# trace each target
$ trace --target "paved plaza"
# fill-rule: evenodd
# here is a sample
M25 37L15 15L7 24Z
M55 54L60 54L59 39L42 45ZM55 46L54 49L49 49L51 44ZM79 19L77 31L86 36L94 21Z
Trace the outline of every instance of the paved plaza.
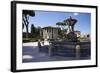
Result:
M49 42L45 41L43 46L41 43L41 49L42 49L44 50L41 50L45 52L40 52L39 48L38 47L38 42L37 42L23 43L23 63L34 62L43 62L47 61L45 62L50 61L58 61L71 60L78 60L80 59L76 59L76 57L75 56L71 56L70 51L69 53L66 53L67 56L63 56L59 55L49 56L48 51L49 50L45 50L49 48L46 46L49 46ZM80 60L83 59L82 60L86 59L90 59L90 57L81 57ZM69 54L70 56L68 56ZM73 54L74 54L74 53L73 52Z

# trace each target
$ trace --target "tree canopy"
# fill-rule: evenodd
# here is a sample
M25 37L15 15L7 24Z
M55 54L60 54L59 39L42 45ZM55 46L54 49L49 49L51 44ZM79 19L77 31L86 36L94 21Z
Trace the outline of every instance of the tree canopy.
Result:
M62 29L64 29L66 25L64 22L57 22L56 25L61 26Z
M22 20L23 19L22 23L23 29L25 25L26 29L26 33L27 32L26 36L28 39L28 30L29 20L29 16L33 16L31 17L35 16L35 14L34 10L23 10L22 14L23 14Z
M32 10L23 10L23 13L24 15L35 16L35 12Z
M57 22L56 25L61 26L65 26L67 25L63 22Z

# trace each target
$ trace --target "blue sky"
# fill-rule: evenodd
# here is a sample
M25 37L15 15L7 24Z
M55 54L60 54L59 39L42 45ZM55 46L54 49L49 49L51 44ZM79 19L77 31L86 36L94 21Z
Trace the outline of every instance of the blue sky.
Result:
M90 30L91 24L91 14L89 13L84 13L70 12L61 12L47 11L35 11L35 16L33 17L29 17L29 32L30 30L31 24L34 24L35 27L40 27L38 26L42 27L51 26L57 27L56 23L58 22L62 22L63 21L71 16L73 16L71 17L78 20L78 21L75 25L75 30L77 30L81 31L81 34L86 34L90 33L91 28ZM22 30L25 31L25 30L26 29Z

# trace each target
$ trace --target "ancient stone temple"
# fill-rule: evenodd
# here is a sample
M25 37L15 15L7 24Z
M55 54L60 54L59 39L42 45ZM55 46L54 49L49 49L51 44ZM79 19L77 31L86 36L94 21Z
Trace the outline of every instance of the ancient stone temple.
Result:
M55 27L53 27L49 26L51 27L46 27L42 28L42 35L43 39L57 39L58 37L58 32L59 28Z

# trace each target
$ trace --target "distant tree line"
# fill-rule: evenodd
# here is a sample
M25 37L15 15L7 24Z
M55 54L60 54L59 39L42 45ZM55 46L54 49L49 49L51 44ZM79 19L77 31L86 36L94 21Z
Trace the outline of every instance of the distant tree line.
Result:
M31 38L41 37L40 36L41 27L35 27L33 23L31 26Z
M24 37L23 41L27 42L32 41L36 41L41 38L43 37L40 37L40 35L41 27L35 27L34 24L31 24L31 30L29 34L29 32L27 33L28 32L23 32L23 39ZM27 37L28 35L28 39ZM26 37L26 35L27 35L27 36Z

